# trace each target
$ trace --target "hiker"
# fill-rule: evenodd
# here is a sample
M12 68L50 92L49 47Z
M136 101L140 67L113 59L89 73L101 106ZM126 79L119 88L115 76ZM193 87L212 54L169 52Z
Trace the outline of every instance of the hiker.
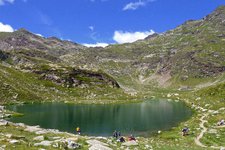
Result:
M128 141L136 141L135 137L132 135L131 134L128 138Z
M118 137L118 132L115 130L113 133L113 137L117 139Z
M119 130L117 133L118 137L122 136L121 135L121 132Z
M223 119L221 120L217 123L218 126L222 126L225 125L225 123Z
M186 127L182 129L182 134L183 136L188 135L189 130L188 127Z
M121 136L119 139L119 142L123 143L124 141L125 143L125 138Z
M80 136L81 132L81 131L79 127L77 127L76 130L77 134L79 134Z

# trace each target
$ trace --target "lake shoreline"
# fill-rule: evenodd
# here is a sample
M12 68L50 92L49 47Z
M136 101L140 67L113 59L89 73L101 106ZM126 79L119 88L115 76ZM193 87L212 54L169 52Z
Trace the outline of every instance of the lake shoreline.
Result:
M110 135L115 129L119 130L124 134L133 134L146 137L152 136L152 133L156 133L160 130L165 131L170 130L170 128L174 127L181 122L188 119L193 115L193 111L186 106L185 103L181 102L162 100L154 99L156 100L146 100L138 103L114 104L103 104L105 105L93 104L89 105L85 104L72 104L57 102L39 103L19 105L11 105L7 107L11 111L16 111L26 116L16 117L7 120L15 122L22 122L29 125L39 125L44 128L53 128L72 133L73 133L76 127L71 124L76 124L82 128L84 134L92 136L106 136ZM83 124L79 117L83 116L88 122ZM125 117L129 114L134 117ZM101 126L96 125L101 121ZM58 123L54 120L61 120ZM45 117L40 120L40 119L41 116ZM136 121L135 125L132 121ZM79 113L82 109L82 114ZM55 122L54 125L50 122ZM82 115L89 115L85 117ZM38 120L34 119L36 116ZM171 117L175 115L177 117ZM50 116L47 119L46 116ZM45 120L49 120L46 123ZM167 117L163 119L162 117ZM94 120L91 118L96 118ZM115 123L117 124L115 128ZM159 115L159 118L156 116ZM29 114L29 116L25 115ZM68 119L70 120L68 123ZM137 125L137 123L141 125Z

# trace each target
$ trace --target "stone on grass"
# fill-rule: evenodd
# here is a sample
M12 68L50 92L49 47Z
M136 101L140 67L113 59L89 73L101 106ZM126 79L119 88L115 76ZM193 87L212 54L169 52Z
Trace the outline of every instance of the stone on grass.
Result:
M43 141L39 143L35 143L34 146L51 146L52 141Z
M88 149L91 150L113 150L111 148L107 147L109 145L107 144L97 140L89 140L88 139L87 143L92 146Z
M20 143L19 142L19 140L10 140L9 143L14 144Z
M4 126L8 125L8 122L4 120L0 120L0 126Z
M77 141L79 139L76 137L69 137L71 138L66 138L66 141Z
M139 144L135 141L129 141L122 144L124 146L137 146Z
M14 125L18 126L26 128L25 127L27 126L23 123L17 123Z
M42 130L35 132L35 134L39 135L48 133L48 131Z
M219 114L219 111L214 111L213 113L214 115Z
M27 126L27 128L23 131L34 132L42 130L38 127L40 126Z
M36 141L44 141L44 136L36 136L38 137L34 137L33 140Z
M59 144L58 143L54 143L52 146L55 148L58 148L59 146Z
M5 136L8 138L12 138L12 134L6 134Z
M90 145L101 145L108 146L108 144L102 142L97 140L89 140L86 142Z
M80 148L80 145L79 144L74 142L75 141L68 141L68 146L67 144L68 149L76 149Z
M52 137L53 140L57 140L62 138L61 137Z
M94 144L96 145L92 145L89 149L90 150L112 150L112 149L106 146L98 144Z

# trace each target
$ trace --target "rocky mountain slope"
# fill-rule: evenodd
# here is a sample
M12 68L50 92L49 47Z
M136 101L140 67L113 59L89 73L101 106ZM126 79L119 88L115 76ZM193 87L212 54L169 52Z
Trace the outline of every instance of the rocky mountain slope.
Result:
M52 101L50 100L62 101L87 100L87 102L94 99L115 100L125 99L128 95L123 92L119 85L113 77L101 71L95 70L96 71L81 69L78 67L71 67L63 63L59 56L77 51L82 51L86 49L84 46L67 41L62 41L56 38L44 38L31 33L23 29L21 29L12 33L0 33L0 82L2 83L0 86L0 103L23 101L34 101L45 100Z
M103 90L110 88L115 90L115 88L121 88L119 94L114 93L110 95L118 95L127 97L126 92L133 96L161 89L165 90L169 89L178 90L197 90L211 86L215 86L225 82L225 6L221 6L212 13L200 20L190 20L174 29L161 34L155 34L137 42L118 45L111 45L105 48L88 48L78 44L67 41L63 41L53 37L49 38L40 37L24 29L21 29L12 33L0 33L0 43L1 77L2 81L12 80L11 78L6 79L7 73L13 75L18 74L15 78L19 78L26 74L32 78L36 78L34 82L42 82L49 81L55 86L59 86L64 87L62 91L68 88L80 89L78 93L87 88L90 93L85 95L96 95L90 91L96 91L94 87L99 87ZM13 83L14 90L19 85ZM103 94L107 98L107 92ZM4 100L4 94L0 97ZM1 85L2 89L6 88ZM12 86L8 81L9 86ZM28 93L32 91L25 91Z
M143 40L140 40L136 42L119 45L111 45L105 48L96 48L88 49L85 51L74 52L74 54L65 55L60 57L63 60L69 65L74 66L82 66L89 69L96 68L102 69L116 78L119 83L125 87L134 89L140 91L145 87L148 89L152 87L166 88L167 87L178 89L193 89L199 87L203 84L215 82L218 78L224 80L223 75L225 71L225 6L221 6L209 15L200 20L190 20L174 29L161 34L155 34L154 36L150 36Z

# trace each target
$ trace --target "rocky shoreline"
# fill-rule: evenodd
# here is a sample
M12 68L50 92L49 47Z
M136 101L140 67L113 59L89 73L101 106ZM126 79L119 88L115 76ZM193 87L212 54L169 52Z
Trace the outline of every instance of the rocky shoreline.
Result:
M45 149L53 148L58 149L86 149L86 148L90 150L111 150L115 148L124 149L129 148L130 146L134 147L139 145L138 140L140 138L137 138L137 141L129 141L122 143L120 143L113 138L111 137L102 137L86 136L82 136L60 131L55 129L44 129L39 126L30 126L23 123L14 123L6 120L2 118L5 118L11 116L11 115L7 113L3 106L0 106L0 108L4 108L0 111L1 120L0 118L0 129L3 128L11 127L15 129L19 129L21 133L21 135L16 135L12 133L0 133L0 141L2 140L7 141L5 142L9 144L2 145L0 146L0 150L8 149L7 148L8 145L13 145L15 146L23 144L27 144L31 147L35 147L38 149L42 146L42 150ZM23 132L27 133L34 134L34 135L33 139L28 139L34 142L27 142L26 137L27 139L27 137L23 135ZM149 145L145 145L145 149L151 149L153 148Z

